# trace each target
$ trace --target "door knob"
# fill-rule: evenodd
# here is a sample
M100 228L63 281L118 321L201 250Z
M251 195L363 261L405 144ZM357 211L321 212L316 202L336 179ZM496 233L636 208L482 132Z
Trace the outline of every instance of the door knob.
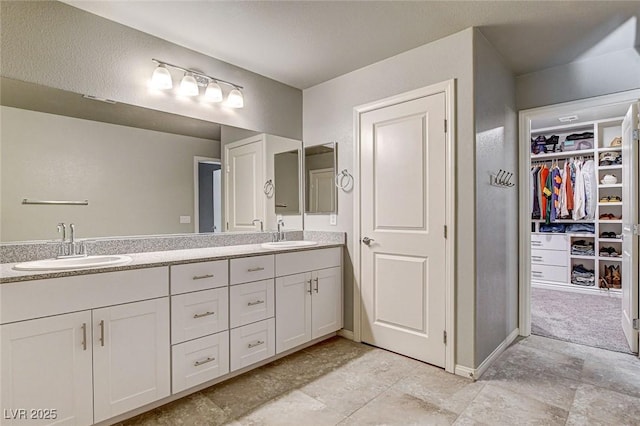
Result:
M375 240L368 237L364 237L362 240L362 242L366 245L371 245L369 244Z

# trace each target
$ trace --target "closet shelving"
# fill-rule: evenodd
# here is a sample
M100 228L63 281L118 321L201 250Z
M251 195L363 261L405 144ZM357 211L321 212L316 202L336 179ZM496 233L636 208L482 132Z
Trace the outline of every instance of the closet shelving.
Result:
M621 253L621 238L600 238L601 232L612 232L618 237L622 231L622 220L616 218L620 217L624 201L600 202L603 197L621 197L622 187L622 164L600 165L599 158L602 153L621 153L623 148L608 146L613 139L621 136L621 124L624 117L615 117L601 120L535 129L531 131L531 137L558 135L561 143L570 134L575 133L594 132L594 145L592 149L538 154L531 154L531 165L543 162L549 166L556 160L562 165L566 160L589 157L594 160L597 189L594 199L597 204L594 220L557 220L553 222L562 224L581 223L594 223L594 234L581 232L554 234L538 232L544 220L532 219L532 284L538 286L592 294L610 295L620 297L621 289L603 289L599 287L599 279L605 276L605 268L619 267L622 261L621 257L604 256L599 253L602 248L613 247L617 253ZM580 264L595 272L595 286L583 286L571 283L571 273L574 266ZM593 244L594 256L572 254L572 244L580 239ZM617 179L616 184L605 184L601 182L605 175L614 175ZM601 219L600 214L612 213L615 218L611 220ZM540 271L544 268L551 272Z

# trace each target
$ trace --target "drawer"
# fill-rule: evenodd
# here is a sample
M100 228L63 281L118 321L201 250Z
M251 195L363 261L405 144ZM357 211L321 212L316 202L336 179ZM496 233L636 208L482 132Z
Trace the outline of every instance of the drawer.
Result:
M171 294L176 294L209 289L228 285L228 263L226 259L219 261L203 262L171 266Z
M0 323L6 323L120 304L167 296L169 292L169 271L167 267L157 267L113 272L9 283L0 285Z
M531 249L531 261L532 265L542 264L545 265L563 266L564 267L568 266L568 251L552 250Z
M171 335L172 343L174 344L219 332L228 329L228 287L189 293L171 297Z
M531 234L531 248L534 249L557 250L568 250L568 243L566 235L552 234Z
M270 279L256 282L243 284L230 287L230 328L234 328L266 319L274 316L275 297L274 296L274 279Z
M262 280L274 277L274 255L267 255L265 256L257 256L244 258L232 259L230 261L230 285Z
M312 250L308 250L296 252L285 253L276 255L276 276L282 276L291 275L314 270L336 267L341 265L342 255L342 247L335 247L333 248Z
M190 388L197 385L227 374L229 371L229 335L228 330L220 333L179 344L172 347L172 393L174 394Z
M275 355L275 320L272 318L260 322L247 325L230 331L230 366L232 372L255 363Z
M569 279L567 267L557 266L541 265L531 264L531 279L534 281L551 281L558 282L567 283Z

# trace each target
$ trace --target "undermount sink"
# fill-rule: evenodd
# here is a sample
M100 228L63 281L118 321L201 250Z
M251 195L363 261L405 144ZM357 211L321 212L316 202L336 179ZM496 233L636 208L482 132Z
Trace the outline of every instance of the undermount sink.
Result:
M277 242L264 243L260 246L267 249L271 249L292 248L301 247L314 246L319 243L316 241L281 241Z
M23 271L36 271L59 270L83 269L97 267L113 266L122 265L131 262L131 257L123 255L97 255L95 256L90 256L70 258L54 259L47 259L16 264L12 269Z

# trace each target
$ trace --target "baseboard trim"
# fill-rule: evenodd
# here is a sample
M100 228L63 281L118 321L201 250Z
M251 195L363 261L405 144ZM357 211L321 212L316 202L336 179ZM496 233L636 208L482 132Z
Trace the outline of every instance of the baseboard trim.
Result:
M343 329L340 330L336 332L337 335L345 338L350 340L354 340L354 332L349 330Z
M464 366L456 365L455 370L455 374L464 377L470 378L474 380L478 380L495 360L503 353L520 334L519 328L515 328L506 338L478 367L474 369Z

